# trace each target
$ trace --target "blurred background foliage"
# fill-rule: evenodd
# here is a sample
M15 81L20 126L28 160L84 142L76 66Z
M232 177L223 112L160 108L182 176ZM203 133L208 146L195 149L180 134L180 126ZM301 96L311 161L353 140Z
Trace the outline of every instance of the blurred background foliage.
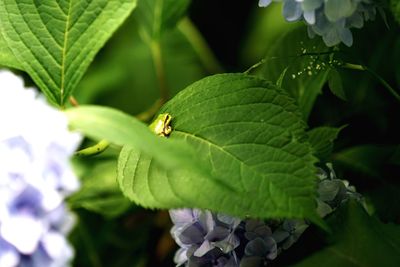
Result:
M332 162L339 178L349 180L366 198L372 212L384 222L400 223L400 150L399 103L369 72L342 68L337 63L343 62L366 65L380 75L395 88L400 88L400 29L390 12L386 12L388 27L379 15L374 23L369 22L362 30L353 30L355 44L350 48L341 45L337 50L327 49L318 38L309 40L302 23L286 23L281 16L281 7L277 4L265 9L257 6L258 1L192 0L186 12L184 7L176 11L182 13L182 19L156 37L160 50L154 50L153 42L144 31L146 25L140 24L140 8L146 0L140 0L138 8L99 53L75 92L74 96L80 104L98 104L115 107L135 116L151 108L159 108L159 101L164 102L188 85L208 75L220 72L243 72L264 59L262 66L249 70L252 74L259 75L279 84L296 98L311 129L320 126L341 127L331 155L326 158L325 162ZM119 148L113 147L95 157L76 160L75 165L82 179L83 189L69 199L70 207L77 212L79 223L70 238L76 248L75 266L109 267L130 266L173 266L172 258L176 247L169 235L170 224L167 212L146 210L127 201L120 192L116 180L116 162ZM327 242L319 229L311 228L296 245L273 262L270 266L288 266L321 248ZM317 64L326 64L324 68L318 69ZM298 57L306 52L311 55ZM161 77L158 67L162 66ZM162 93L166 88L168 95Z

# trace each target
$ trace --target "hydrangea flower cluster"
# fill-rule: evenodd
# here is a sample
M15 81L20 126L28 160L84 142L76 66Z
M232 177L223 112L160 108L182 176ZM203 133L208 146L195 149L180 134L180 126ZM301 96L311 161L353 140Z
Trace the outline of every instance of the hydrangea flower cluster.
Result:
M263 267L273 260L283 251L292 246L310 225L306 220L297 219L273 220L265 221L250 219L241 219L218 213L196 209L179 209L170 211L170 216L174 225L171 230L172 237L181 248L176 252L174 260L177 266L196 267L204 266L217 267ZM318 187L318 206L317 211L322 218L332 212L344 202L351 198L356 199L362 203L363 199L347 181L338 179L328 163L329 174L320 168L318 176L320 180Z
M75 150L80 142L81 138L78 134L69 132L66 117L63 113L49 106L43 98L33 89L25 89L22 79L7 71L0 71L0 192L0 267L59 267L68 266L74 252L66 239L66 235L74 225L74 216L68 212L63 201L67 196L79 188L79 183L69 164L69 158Z
M377 6L373 0L259 0L259 7L265 7L271 4L272 1L279 2L283 2L283 15L286 20L290 22L294 21L303 20L308 26L308 33L311 38L317 35L322 36L323 40L327 46L334 46L341 42L350 47L353 43L353 37L350 28L363 28L364 21L373 20L376 15Z

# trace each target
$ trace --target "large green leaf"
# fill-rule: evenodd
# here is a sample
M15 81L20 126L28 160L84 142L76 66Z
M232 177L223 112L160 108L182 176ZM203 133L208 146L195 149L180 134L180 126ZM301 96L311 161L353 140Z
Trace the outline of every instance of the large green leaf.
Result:
M329 55L325 54L330 50L325 45L320 38L309 39L307 36L307 31L306 27L300 27L289 31L276 41L273 47L269 49L265 58L268 64L266 64L262 71L263 76L269 80L276 81L282 78L281 87L288 91L297 101L304 118L307 119L312 109L317 96L320 94L324 85L327 81L329 74L331 61Z
M239 216L268 217L307 217L316 220L314 200L316 180L314 164L315 159L312 155L310 145L306 142L305 126L298 108L286 93L265 80L241 74L223 74L209 77L195 83L180 93L163 107L160 112L171 113L173 130L168 141L179 140L193 147L197 153L194 161L203 162L211 168L212 176L202 176L184 169L165 170L153 161L152 155L145 154L138 150L126 148L121 151L119 167L119 180L122 189L127 196L142 205L156 208L195 207L219 211Z
M8 46L3 36L1 30L0 33L0 65L1 65L14 68L17 69L22 69L22 67L18 60L14 55L10 48Z
M48 0L39 1L31 0L18 1L14 0L0 0L0 29L10 48L25 70L53 103L62 105L75 88L84 73L98 51L130 13L136 5L136 0L95 0L91 1L65 0L58 1Z
M318 127L308 131L309 141L312 146L314 151L314 155L318 158L323 161L328 159L332 153L334 140L335 140L340 132L344 127L337 128L324 126L322 127Z
M138 7L136 11L135 16L140 24L151 39L159 39L160 35L167 29L174 27L179 20L181 19L190 3L190 0L139 0Z
M298 264L294 265L296 267L310 267L318 266L335 267L339 266L344 267L374 267L378 266L393 267L397 267L400 262L400 226L392 224L384 224L367 214L357 202L351 202L346 205L337 211L329 218L328 223L331 227L333 233L330 237L332 244L307 258Z

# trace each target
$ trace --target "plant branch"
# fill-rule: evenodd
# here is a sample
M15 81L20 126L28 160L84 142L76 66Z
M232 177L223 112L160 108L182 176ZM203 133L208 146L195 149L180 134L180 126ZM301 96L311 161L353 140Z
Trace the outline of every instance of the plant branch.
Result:
M153 61L157 78L159 88L160 92L160 96L162 103L164 103L168 100L169 96L169 91L167 83L165 70L163 62L163 56L160 41L158 40L152 40L150 43L150 48Z
M178 25L178 28L186 38L192 46L195 51L198 55L202 63L208 72L213 74L216 73L220 73L224 72L224 70L209 47L207 43L201 34L189 18L185 16Z
M378 74L375 71L364 65L360 65L348 63L345 63L341 66L344 68L356 70L366 71L370 73L373 76L387 89L390 94L400 102L400 96L398 92L386 81Z

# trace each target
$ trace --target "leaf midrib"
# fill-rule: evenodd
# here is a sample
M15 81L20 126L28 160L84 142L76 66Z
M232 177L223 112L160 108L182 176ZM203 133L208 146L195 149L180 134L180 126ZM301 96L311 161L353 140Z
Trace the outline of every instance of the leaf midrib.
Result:
M60 103L63 104L65 85L65 64L66 60L67 46L70 22L72 0L70 0L68 5L68 9L64 33L64 38L63 47L61 48L62 52L61 72L61 76L60 93Z

